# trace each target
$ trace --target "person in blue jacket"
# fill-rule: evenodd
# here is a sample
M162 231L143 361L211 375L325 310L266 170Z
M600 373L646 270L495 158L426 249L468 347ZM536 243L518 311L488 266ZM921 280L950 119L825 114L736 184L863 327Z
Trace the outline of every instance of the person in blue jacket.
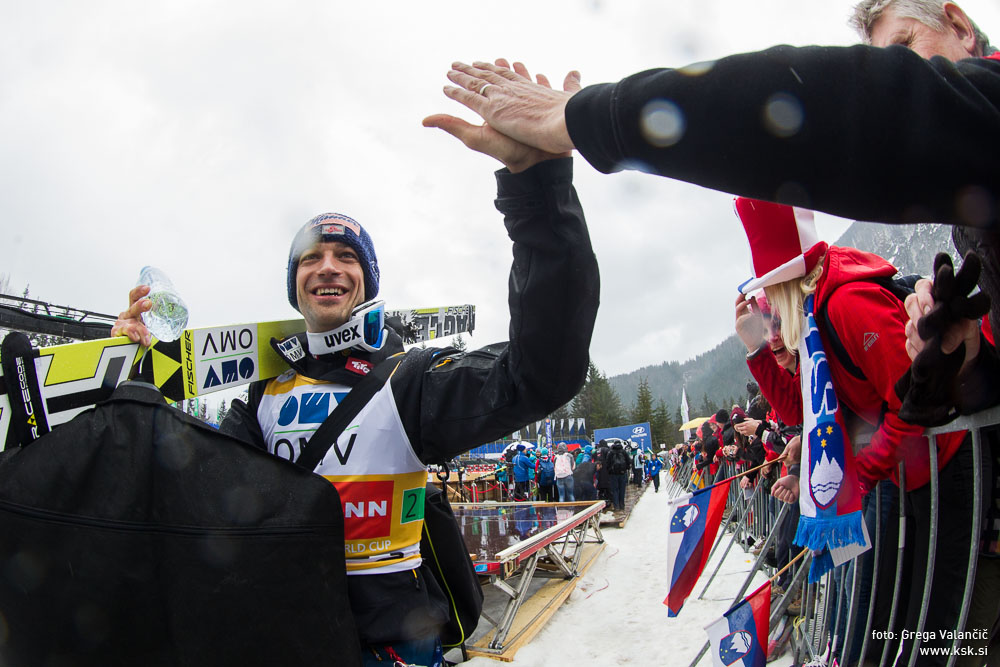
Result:
M663 465L662 461L658 457L653 455L651 451L647 451L647 460L644 467L646 475L652 479L654 486L654 491L658 493L660 482L659 475Z
M525 452L525 447L522 443L516 446L517 453L513 459L514 469L514 479L515 483L514 494L514 499L518 501L527 500L530 492L530 481L534 467L534 463L531 458Z
M547 448L542 447L538 451L538 456L536 474L538 496L538 500L542 502L552 502L557 500L558 496L556 491L554 461Z
M500 489L500 496L501 500L505 499L508 488L508 479L507 464L502 458L495 466L494 472L495 478Z

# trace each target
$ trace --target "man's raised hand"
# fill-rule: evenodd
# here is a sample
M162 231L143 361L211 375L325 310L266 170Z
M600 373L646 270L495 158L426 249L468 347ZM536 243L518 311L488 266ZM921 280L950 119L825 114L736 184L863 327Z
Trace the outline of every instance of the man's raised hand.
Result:
M445 95L463 104L481 116L487 124L495 130L521 143L551 154L563 154L574 148L566 127L564 113L567 100L581 88L579 71L571 71L565 77L562 91L553 90L544 76L537 77L534 83L522 63L516 62L511 68L504 59L498 59L495 64L476 62L471 65L460 62L453 63L447 77L457 86L445 86Z

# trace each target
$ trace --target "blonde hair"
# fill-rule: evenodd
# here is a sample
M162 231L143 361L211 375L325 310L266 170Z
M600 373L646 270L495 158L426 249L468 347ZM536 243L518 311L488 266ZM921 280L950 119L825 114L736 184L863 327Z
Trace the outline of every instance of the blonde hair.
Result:
M764 289L768 302L781 319L780 334L785 348L791 351L797 351L805 324L804 301L807 295L814 294L823 271L824 254L810 273L803 277L793 279L772 285L765 286Z

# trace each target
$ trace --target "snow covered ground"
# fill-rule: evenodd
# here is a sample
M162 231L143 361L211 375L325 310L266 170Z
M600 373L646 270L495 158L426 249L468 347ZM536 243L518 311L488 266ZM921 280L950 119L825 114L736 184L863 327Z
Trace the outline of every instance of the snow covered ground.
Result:
M735 545L702 601L697 598L726 546L719 547L678 617L669 618L663 601L668 589L665 558L667 533L666 517L668 496L662 484L659 494L649 488L639 500L625 528L602 528L607 545L597 561L581 579L573 593L532 641L518 651L513 662L504 663L485 657L474 658L462 665L470 667L496 667L506 664L522 667L541 667L599 665L641 665L688 666L708 639L703 627L720 617L730 606L752 565L752 558ZM769 664L777 666L792 665L788 654ZM758 573L748 592L763 584L766 578ZM712 664L707 654L698 664L707 667Z

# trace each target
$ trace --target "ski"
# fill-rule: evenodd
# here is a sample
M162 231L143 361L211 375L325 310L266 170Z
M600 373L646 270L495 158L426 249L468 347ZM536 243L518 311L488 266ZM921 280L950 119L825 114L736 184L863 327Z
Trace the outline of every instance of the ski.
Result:
M271 338L281 339L305 329L303 319L185 329L178 340L167 342L154 339L148 349L121 336L32 349L26 336L13 332L3 339L0 369L0 449L28 443L108 397L118 384L137 375L141 368L169 401L175 402L277 376L288 367L270 345ZM386 312L386 322L401 334L407 343L418 343L461 333L472 333L475 325L475 307L466 305Z

